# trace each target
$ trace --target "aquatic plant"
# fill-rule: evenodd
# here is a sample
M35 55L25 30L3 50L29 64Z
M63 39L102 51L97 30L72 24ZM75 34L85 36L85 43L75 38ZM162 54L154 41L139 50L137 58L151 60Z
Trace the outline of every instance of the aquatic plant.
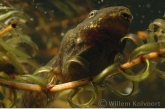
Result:
M164 79L165 78L165 74L159 66L164 63L164 53L165 55L164 42L165 20L157 19L150 24L149 26L147 39L145 44L136 34L129 34L122 38L120 42L122 48L122 46L125 41L132 41L136 46L135 51L128 47L117 54L113 65L111 65L106 68L91 80L89 78L85 78L81 80L73 81L72 82L57 84L59 85L52 84L52 82L55 78L52 76L51 82L42 77L38 76L41 73L47 73L51 72L53 68L48 66L44 66L39 68L35 65L32 65L32 62L27 60L31 57L24 52L20 50L19 43L26 43L32 46L33 49L37 49L37 47L28 36L22 33L17 26L20 22L25 20L17 16L14 15L23 13L20 11L13 10L9 6L4 9L10 9L13 11L4 14L0 18L2 19L1 22L5 22L7 18L11 19L12 18L20 18L21 21L13 20L9 20L12 24L8 24L1 23L2 28L3 28L0 32L0 59L2 72L1 70L0 74L0 78L1 88L0 92L3 96L3 100L1 100L1 107L17 107L16 102L17 97L21 98L15 89L20 89L33 91L40 92L46 92L46 94L52 92L56 92L65 90L70 89L68 93L66 93L70 95L68 96L69 102L72 107L90 107L96 101L98 97L98 93L104 90L108 87L117 95L121 97L127 97L132 96L137 92L139 83L149 78L152 72L157 72L160 77ZM124 76L128 80L132 81L133 86L132 87L132 91L128 94L123 93L113 87L109 84L103 83L113 76L119 75L118 74ZM81 94L84 90L92 93L92 95L88 101L84 103L79 102L82 98ZM38 69L32 73L33 72L28 72L25 68L27 67L22 63L26 63ZM141 65L139 64L143 64L143 67L140 67L140 71L134 73L134 66ZM76 60L83 61L79 58L75 57ZM69 13L68 16L72 16L72 13ZM59 6L64 5L59 2ZM62 12L66 12L64 9ZM49 102L48 98L46 102ZM157 58L157 60L153 59Z
M38 66L35 62L31 64L32 60L30 62L29 58L31 58L30 53L29 51L28 55L25 50L23 52L23 49L25 49L20 46L21 44L26 45L26 44L30 45L33 50L33 56L38 48L37 45L33 42L29 36L22 33L21 29L18 25L20 24L18 23L23 23L24 19L19 16L20 15L24 12L13 9L10 7L0 6L0 13L1 11L0 20L0 29L1 27L0 36L0 78L3 80L7 81L14 80L18 80L18 75L20 75L20 76L25 74L28 73L26 64L32 67L32 69L36 69ZM4 85L2 81L2 85L0 87L1 100L0 105L2 107L11 107L15 105L16 99L19 94L17 93L16 89L14 89L9 85ZM8 12L4 12L3 10L9 10Z

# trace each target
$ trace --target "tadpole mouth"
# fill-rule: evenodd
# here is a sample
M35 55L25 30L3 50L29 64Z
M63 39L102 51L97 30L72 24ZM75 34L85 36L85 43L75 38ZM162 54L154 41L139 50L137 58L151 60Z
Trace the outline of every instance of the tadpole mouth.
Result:
M120 14L121 17L126 20L130 22L132 21L133 17L131 14L121 11Z

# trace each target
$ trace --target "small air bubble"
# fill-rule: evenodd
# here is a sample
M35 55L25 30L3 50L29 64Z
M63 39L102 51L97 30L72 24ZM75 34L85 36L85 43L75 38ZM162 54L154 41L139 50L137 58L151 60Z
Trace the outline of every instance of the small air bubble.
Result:
M137 5L140 7L141 7L141 5Z
M146 7L149 8L152 6L149 4L147 4Z
M47 12L48 11L43 12L46 14Z
M59 34L62 36L64 36L64 33Z
M35 19L31 18L30 17L30 21L33 21Z
M159 13L161 13L160 9L158 12Z
M105 2L102 0L101 0L101 2Z
M126 93L131 93L132 89L133 88L127 87L125 90Z
M145 18L144 14L142 17L143 18Z

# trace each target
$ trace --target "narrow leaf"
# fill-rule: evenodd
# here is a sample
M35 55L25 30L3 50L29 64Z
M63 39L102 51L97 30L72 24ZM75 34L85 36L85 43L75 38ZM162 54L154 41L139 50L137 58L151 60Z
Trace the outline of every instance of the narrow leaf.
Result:
M165 72L156 68L155 69L155 70L162 79L165 79Z
M19 61L18 63L17 57L13 54L14 53L8 52L6 54L9 59L17 72L17 73L22 74L23 74L23 70L21 65Z
M69 99L68 97L70 105L74 107L78 107L82 108L91 106L96 100L98 95L98 90L96 86L92 83L89 84L91 85L86 85L81 88L77 89L73 89L71 93L69 95ZM71 99L76 98L77 98L79 93L84 90L81 89L83 88L85 90L90 90L92 94L92 95L91 99L87 102L83 104L76 103Z
M15 104L17 99L17 94L15 89L10 88L13 94L14 98L12 102L8 107L8 108L12 108Z
M26 58L30 58L30 56L19 50L15 48L14 48L6 43L0 38L0 44L6 51L11 52L17 55L18 56Z
M145 60L146 64L146 68L144 72L145 73L134 75L130 75L127 73L125 73L129 71L130 73L129 69L124 71L127 71L125 72L120 69L119 70L122 75L129 80L134 81L135 81L139 82L144 80L150 76L148 75L152 72L149 71L149 67L150 65L148 59Z
M154 37L155 33L154 32L150 32L147 37L147 43L154 43L155 41Z
M12 9L14 8L4 6L0 6L0 10L3 10Z
M165 31L165 20L159 19L157 19L153 21L153 24L157 25L162 29Z
M117 95L121 97L128 97L132 95L137 91L138 87L138 82L132 81L133 87L132 86L132 91L128 94L123 93L117 90L110 85L109 86L112 91L113 92Z
M58 1L55 3L53 4L64 13L69 17L72 17L73 15L73 11L71 10L70 9L68 5L60 1Z
M79 56L75 56L75 57L70 59L70 60L65 63L66 70L70 64L70 63L75 62L79 64L79 66L80 64L82 68L83 67L88 73L89 69L89 62L83 58Z
M34 72L33 75L36 75L40 73L46 72L50 72L53 68L49 66L45 66L41 67Z
M10 32L12 36L15 36L12 38L7 40L6 42L9 43L13 44L16 43L25 43L29 45L33 48L33 57L35 55L36 51L37 49L38 51L38 46L34 43L28 35L25 35L21 33L20 32L16 34L14 30L11 30ZM18 38L18 36L19 36L19 37Z
M23 42L24 42L28 44L32 47L34 51L33 52L33 57L35 55L36 51L37 49L38 51L38 46L33 42L29 36L21 33L19 33L19 36L22 41Z
M5 14L1 14L0 16L0 20L4 20L5 19L11 15L17 13L21 13L22 15L22 11L10 11Z
M121 37L120 43L122 43L125 39L129 39L133 41L136 45L136 46L140 46L144 44L144 43L137 35L133 34L129 34L125 36L122 38Z
M158 52L159 50L159 43L149 43L144 45L143 45L137 48L133 51L132 51L130 55L129 60L130 61L135 58L141 55L146 54L152 52Z
M46 79L42 77L31 75L26 74L28 75L23 75L21 76L23 80L27 80L26 81L40 85L44 88L46 88L47 83L47 79Z
M25 63L31 66L36 69L39 68L39 64L34 60L26 59L22 58L24 59L20 58L19 57L19 61L22 63L20 64Z
M116 71L119 66L120 63L115 63L111 65L106 68L100 73L95 77L94 76L93 82L94 82L99 84L103 82L107 77L115 75L117 72Z

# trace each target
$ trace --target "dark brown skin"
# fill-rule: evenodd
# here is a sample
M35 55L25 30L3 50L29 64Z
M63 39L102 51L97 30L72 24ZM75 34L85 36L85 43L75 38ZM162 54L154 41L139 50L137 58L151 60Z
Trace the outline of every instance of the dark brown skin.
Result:
M110 7L92 11L86 19L81 23L77 25L77 27L68 31L62 41L59 52L47 65L52 67L55 68L55 72L54 72L58 79L63 82L67 82L84 78L91 76L95 76L98 74L105 68L109 65L113 63L113 60L115 55L119 49L118 45L119 41L124 35L128 33L129 27L132 20L132 16L131 13L128 8L120 6L116 7ZM65 67L68 60L72 59L77 56L84 58L88 63L90 65L85 67L89 70L84 69L79 62L72 62L69 66Z
M130 12L128 8L120 6L116 7L110 7L92 11L89 15L82 23L78 24L75 28L68 31L63 39L61 43L60 49L58 53L47 65L47 66L51 66L54 68L53 73L54 76L57 77L58 81L65 82L73 81L76 80L88 77L92 77L95 76L101 72L105 68L113 63L114 56L115 56L119 49L118 44L121 37L128 33L129 27L132 20L131 12ZM24 96L24 101L27 107L42 107L45 105L46 97L45 95L40 93L30 92L31 93L26 93ZM50 97L50 101L52 102L55 95L54 92ZM81 57L81 60L79 60L75 57ZM46 79L48 75L44 75ZM52 74L48 76L52 78ZM74 61L69 61L72 60Z

